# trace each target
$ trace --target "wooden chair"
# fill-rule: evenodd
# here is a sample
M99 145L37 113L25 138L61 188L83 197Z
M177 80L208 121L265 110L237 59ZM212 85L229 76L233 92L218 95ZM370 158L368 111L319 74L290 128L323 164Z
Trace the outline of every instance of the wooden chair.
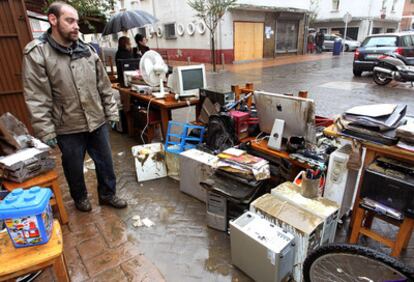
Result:
M48 172L47 172L40 175L32 178L22 183L18 183L5 180L3 181L3 185L6 190L11 191L18 188L28 189L34 186L47 187L51 189L54 196L51 200L51 205L56 206L60 220L62 224L68 224L68 216L64 205L60 188L57 180L59 175L53 170Z
M380 215L376 213L361 206L359 206L356 211L356 214L354 222L352 226L352 232L350 237L349 242L353 244L357 243L360 234L367 236L391 248L391 256L398 257L402 249L406 249L409 243L411 235L413 230L414 224L414 219L406 217L401 221L399 221L389 217ZM395 241L385 237L371 230L372 222L375 217L376 217L388 223L400 227L397 235Z
M0 262L2 262L0 269L0 281L9 281L22 275L46 268L51 266L54 270L57 278L59 282L65 282L70 280L63 251L63 241L61 228L58 221L55 220L51 237L48 243L42 245L20 248L15 248L12 243L7 231L0 234Z
M235 94L235 99L236 101L240 99L242 94L248 94L254 91L254 84L252 83L247 83L246 82L245 87L241 87L238 85L233 85L232 84L231 89ZM247 104L249 109L251 108L253 96L250 96L247 100Z
M112 56L107 56L107 60L106 63L108 63L110 68L110 70L108 74L109 80L110 78L111 83L114 83L118 81L117 78L117 76L115 74L113 60Z

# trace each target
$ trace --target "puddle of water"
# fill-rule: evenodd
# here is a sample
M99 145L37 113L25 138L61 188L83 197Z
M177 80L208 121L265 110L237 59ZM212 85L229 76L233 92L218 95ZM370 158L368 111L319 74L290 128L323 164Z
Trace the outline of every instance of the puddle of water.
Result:
M335 81L330 81L332 82L325 83L319 86L320 87L329 88L333 89L346 90L360 89L367 88L365 87L370 84L366 83L358 82L353 82Z

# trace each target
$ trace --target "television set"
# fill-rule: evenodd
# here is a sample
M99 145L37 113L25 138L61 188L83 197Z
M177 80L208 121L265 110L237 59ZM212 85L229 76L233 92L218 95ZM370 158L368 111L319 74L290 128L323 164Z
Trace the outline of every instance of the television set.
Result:
M199 65L195 65L183 66L174 67L173 72L168 79L168 85L177 96L180 97L199 96L199 89L207 87L205 67L204 63Z
M315 133L314 131L315 115L315 108L314 101L311 99L291 96L261 91L254 91L254 99L259 120L259 126L261 131L270 134L272 130L275 119L285 120L283 135L284 138L289 138L292 136L303 136L308 141L313 141Z
M126 77L125 72L130 71L135 71L139 70L140 59L139 58L135 58L133 59L118 59L116 63L117 69L117 75L118 81L121 85L123 87L129 87L128 82Z

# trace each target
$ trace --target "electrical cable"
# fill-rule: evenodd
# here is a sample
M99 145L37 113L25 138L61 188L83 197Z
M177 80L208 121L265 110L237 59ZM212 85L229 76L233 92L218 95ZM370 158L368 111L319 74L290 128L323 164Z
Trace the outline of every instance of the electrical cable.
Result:
M260 132L255 138L253 141L257 144L258 143L259 143L264 140L270 138L270 135L266 135L260 138L259 137L265 132Z
M145 144L146 144L145 140L144 140L143 136L149 124L149 113L150 105L152 101L153 100L156 98L151 98L149 102L148 101L147 112L147 119L146 124L144 128L141 133L141 139L144 145Z

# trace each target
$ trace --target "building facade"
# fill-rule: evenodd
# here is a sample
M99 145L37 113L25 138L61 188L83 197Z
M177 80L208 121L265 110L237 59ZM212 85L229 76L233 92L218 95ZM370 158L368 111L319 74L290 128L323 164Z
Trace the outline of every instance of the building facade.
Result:
M217 63L228 63L244 61L259 60L265 58L272 58L286 54L301 54L305 51L304 46L310 0L240 0L235 7L227 11L218 25L215 36L216 40ZM148 45L153 49L167 51L169 59L199 62L210 62L210 35L208 30L201 20L197 18L194 10L187 4L187 0L143 0L139 1L126 1L118 2L116 9L141 9L155 16L159 21L154 25L139 29L134 29L126 34L132 37L136 32L145 33L149 41ZM115 46L116 36L107 40L108 45Z
M414 30L414 0L405 0L405 4L403 10L403 14L402 19L400 25L400 29L403 31L410 30Z
M360 1L338 0L314 0L312 10L316 15L316 20L310 25L327 33L337 33L344 34L345 24L343 20L345 14L350 13L352 17L351 21L348 25L347 32L347 36L359 41L363 41L365 37L371 34L395 32L399 30L399 25L402 18L403 9L405 0L368 0Z

